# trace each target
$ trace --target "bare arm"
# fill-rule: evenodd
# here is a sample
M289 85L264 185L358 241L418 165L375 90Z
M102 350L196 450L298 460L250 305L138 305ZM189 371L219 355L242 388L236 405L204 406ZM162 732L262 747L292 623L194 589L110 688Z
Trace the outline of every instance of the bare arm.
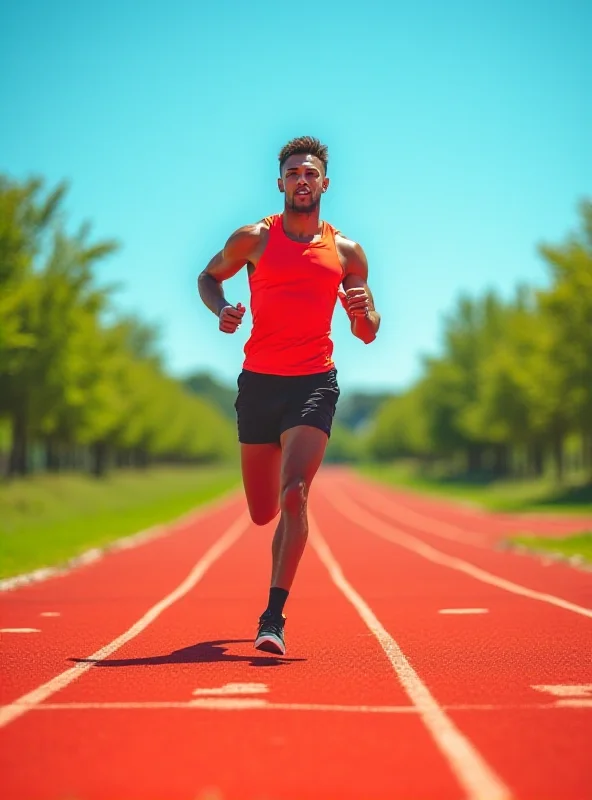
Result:
M344 263L344 277L342 283L345 293L345 304L351 323L351 329L353 334L367 344L371 343L376 337L380 324L380 316L375 309L373 296L368 284L368 265L366 255L360 245L344 238L339 239L339 250Z
M220 329L229 333L234 332L240 323L244 312L244 307L239 304L236 308L225 298L222 285L224 281L229 279L239 272L241 268L254 257L260 242L262 229L260 224L245 226L237 230L230 236L223 249L214 256L199 276L197 282L199 295L204 303L214 314L220 318Z

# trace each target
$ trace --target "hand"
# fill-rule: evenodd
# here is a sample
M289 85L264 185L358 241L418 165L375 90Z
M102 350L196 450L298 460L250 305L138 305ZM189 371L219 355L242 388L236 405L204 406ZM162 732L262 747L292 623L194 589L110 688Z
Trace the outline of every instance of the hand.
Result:
M219 328L222 332L230 334L234 333L240 325L246 309L241 303L238 303L236 307L229 305L225 306L221 311L219 315Z
M362 287L355 287L357 288L348 289L345 294L345 298L347 303L347 310L350 318L363 317L368 317L369 313L369 296L367 290Z

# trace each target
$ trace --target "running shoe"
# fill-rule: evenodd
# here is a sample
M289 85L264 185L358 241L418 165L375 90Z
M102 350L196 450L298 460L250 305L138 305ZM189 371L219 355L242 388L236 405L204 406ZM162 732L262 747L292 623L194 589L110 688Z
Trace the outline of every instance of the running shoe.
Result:
M284 634L285 616L277 617L264 613L259 620L259 626L257 636L255 640L255 648L262 651L279 655L285 655L286 650Z

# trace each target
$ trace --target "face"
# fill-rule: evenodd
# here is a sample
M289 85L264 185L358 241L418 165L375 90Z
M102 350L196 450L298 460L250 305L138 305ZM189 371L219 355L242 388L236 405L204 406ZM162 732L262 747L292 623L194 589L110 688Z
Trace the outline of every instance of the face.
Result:
M324 167L322 161L316 157L306 154L302 155L298 154L289 157L284 164L282 170L282 176L278 181L279 191L285 193L285 207L296 213L309 214L317 209L320 203L321 195L328 189L329 181L324 174Z

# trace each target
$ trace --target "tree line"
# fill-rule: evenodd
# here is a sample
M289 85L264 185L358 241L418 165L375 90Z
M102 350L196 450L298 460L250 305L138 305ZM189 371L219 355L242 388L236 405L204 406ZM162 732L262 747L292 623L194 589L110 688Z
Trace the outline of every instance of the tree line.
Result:
M0 425L8 431L6 473L24 475L33 468L56 470L63 468L87 469L100 476L109 466L145 465L154 460L209 462L230 456L235 442L234 426L211 404L168 375L157 350L157 330L134 317L116 317L112 302L113 287L98 287L94 275L95 265L118 249L116 241L92 241L87 223L74 233L67 230L63 206L68 187L63 183L49 191L40 178L19 182L0 174Z
M540 476L550 462L561 479L568 468L585 470L592 477L592 201L581 202L578 229L559 244L538 247L550 273L549 287L541 289L520 285L508 302L491 290L476 298L462 296L444 321L442 353L424 359L420 379L406 391L381 405L369 442L370 453L381 460L405 456L420 457L426 464L441 463L458 472Z

